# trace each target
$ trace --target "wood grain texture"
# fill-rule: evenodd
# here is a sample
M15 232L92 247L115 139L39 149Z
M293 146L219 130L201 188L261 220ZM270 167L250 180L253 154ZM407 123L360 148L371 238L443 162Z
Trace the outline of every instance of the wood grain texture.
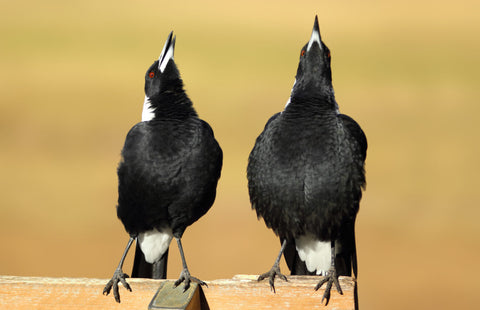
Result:
M127 279L134 292L129 292L122 287L120 288L121 304L116 303L112 296L102 296L102 289L108 280L104 279L22 277L12 276L0 276L0 309L146 309L158 289L161 280L139 279ZM326 307L320 302L323 294L323 289L315 292L313 288L321 277L297 276L288 276L289 282L276 280L276 294L271 292L267 281L257 282L255 275L238 275L230 279L208 281L208 288L203 288L210 309L261 309L265 308L276 309L355 309L354 296L355 280L348 277L339 277L344 294L340 296L333 287L329 305Z

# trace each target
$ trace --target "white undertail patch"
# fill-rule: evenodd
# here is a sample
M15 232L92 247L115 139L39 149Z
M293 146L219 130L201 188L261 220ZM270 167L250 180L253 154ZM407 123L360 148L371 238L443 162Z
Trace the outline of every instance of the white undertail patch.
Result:
M317 275L325 275L330 268L331 264L331 241L320 241L315 237L312 234L301 236L295 239L296 249L300 258L306 265L308 272L316 272Z
M155 117L154 110L151 104L150 100L148 96L145 96L142 113L142 121L149 121L153 119Z
M138 241L141 249L145 256L145 260L149 263L153 263L159 260L168 248L173 236L172 230L169 228L164 228L160 230L155 229L138 234Z

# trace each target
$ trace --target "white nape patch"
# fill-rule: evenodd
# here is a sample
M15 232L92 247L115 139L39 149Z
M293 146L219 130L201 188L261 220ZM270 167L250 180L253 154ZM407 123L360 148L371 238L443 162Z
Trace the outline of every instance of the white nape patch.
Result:
M301 236L295 239L296 247L298 254L300 258L306 264L308 272L314 272L315 270L317 275L325 275L331 266L331 242L329 241L322 242L312 235L308 233L308 235Z
M158 67L162 74L171 58L173 61L174 55L174 43L173 43L169 46L168 50L165 51L166 46L165 45L159 58L160 62ZM165 55L163 54L166 53Z
M155 116L153 106L152 108L150 100L148 96L145 96L142 114L142 121L148 121L152 120Z
M173 236L172 230L169 228L164 228L159 231L155 229L139 234L137 239L139 243L141 249L145 256L146 261L149 263L153 263L159 260L168 248Z
M309 51L314 42L317 42L320 48L321 49L322 49L321 40L320 41L320 36L319 32L314 29L312 33L310 41L308 43L307 48L307 52Z
M292 87L291 94L286 104L284 109L290 104L291 100L292 92L293 92L293 88L294 88L297 81L296 78Z

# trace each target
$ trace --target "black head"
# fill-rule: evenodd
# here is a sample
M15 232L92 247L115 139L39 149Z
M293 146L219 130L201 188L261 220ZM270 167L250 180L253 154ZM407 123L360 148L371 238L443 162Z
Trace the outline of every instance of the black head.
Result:
M165 43L159 59L154 62L147 71L145 75L145 98L142 116L142 121L150 120L155 116L162 114L174 113L178 111L181 115L187 109L189 114L191 109L191 103L184 91L182 82L179 71L174 61L174 50L176 37L173 37L173 30L169 35Z
M332 79L331 74L331 69L330 65L331 57L329 48L324 44L321 38L317 15L316 15L313 29L310 40L301 50L300 55L300 59L297 71L295 84L292 90L292 97L298 96L317 97L321 97L333 95Z
M172 87L171 82L180 79L179 72L174 62L174 50L176 37L173 37L173 30L168 37L158 60L153 63L147 71L145 75L145 93L147 97L152 98L159 94L161 91Z

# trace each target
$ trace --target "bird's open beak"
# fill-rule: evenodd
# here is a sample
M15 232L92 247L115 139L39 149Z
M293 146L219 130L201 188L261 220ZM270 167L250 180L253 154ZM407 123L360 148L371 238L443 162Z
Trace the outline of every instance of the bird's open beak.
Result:
M316 17L315 15L315 20L313 30L312 29L312 34L307 46L307 53L310 49L315 41L318 45L320 49L322 49L320 32L317 15Z
M173 30L169 35L166 41L162 51L159 58L159 69L163 74L163 72L169 61L169 60L174 58L174 50L176 37L173 37Z

